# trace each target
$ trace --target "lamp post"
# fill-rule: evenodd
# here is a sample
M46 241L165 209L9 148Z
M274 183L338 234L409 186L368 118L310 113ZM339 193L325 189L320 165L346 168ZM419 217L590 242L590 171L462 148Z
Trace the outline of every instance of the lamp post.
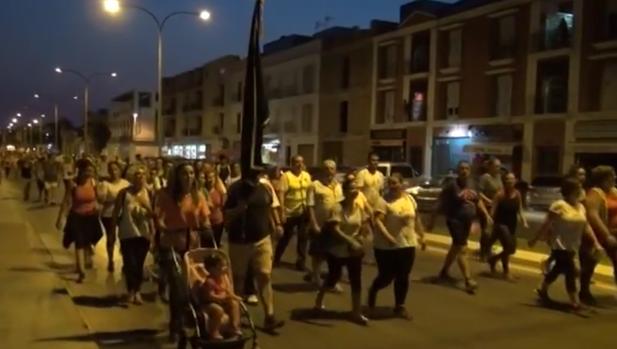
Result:
M83 81L85 85L84 90L83 99L84 97L84 152L88 152L88 122L89 100L89 87L90 83L94 78L99 77L103 77L108 76L113 78L117 77L117 73L113 72L109 73L95 73L88 75L83 74L77 70L69 69L64 69L60 67L56 67L55 72L59 74L68 73L78 77Z
M115 14L121 11L123 7L137 10L146 14L156 23L158 39L157 46L157 73L156 118L155 122L156 126L156 139L159 145L163 143L163 117L162 119L163 110L162 106L163 90L163 31L168 20L174 16L185 15L195 16L204 21L210 20L211 15L209 11L203 10L199 12L183 11L178 11L170 13L161 19L148 9L143 7L131 4L123 4L118 0L103 0L103 9L110 14Z

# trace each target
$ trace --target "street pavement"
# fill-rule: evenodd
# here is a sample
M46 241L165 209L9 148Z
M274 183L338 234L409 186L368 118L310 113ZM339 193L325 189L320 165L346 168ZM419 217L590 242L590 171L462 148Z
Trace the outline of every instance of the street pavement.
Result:
M480 287L476 295L466 294L462 288L462 281L455 285L435 284L434 277L440 268L445 252L442 233L431 236L429 250L418 253L406 306L414 317L412 322L389 317L393 300L392 287L379 293L377 318L372 320L367 328L346 321L346 312L350 306L349 287L344 283L344 294L326 296L326 312L318 314L311 311L315 290L302 281L302 274L289 268L275 269L274 278L277 316L287 321L279 336L271 336L258 332L260 348L290 348L398 348L411 347L434 348L542 348L546 347L579 348L582 344L600 349L614 344L612 336L617 323L617 288L599 277L594 286L600 305L574 314L564 306L544 307L539 305L533 291L541 279L537 267L532 264L515 264L512 270L520 277L516 284L489 276L486 265L475 262L471 264ZM0 192L0 233L3 237L0 278L4 281L0 303L0 331L0 348L35 348L41 338L64 338L57 341L45 342L47 348L86 348L94 342L101 348L174 348L165 342L166 308L154 298L154 287L149 282L146 287L146 304L142 306L123 306L119 299L124 291L120 272L109 275L105 269L104 240L96 248L95 269L89 272L84 284L76 284L70 269L73 255L60 246L61 235L53 226L58 207L44 208L37 204L19 202L16 186L5 182ZM363 274L363 290L367 289L377 272L367 256ZM553 286L551 294L557 300L567 300L561 278ZM250 309L257 324L262 324L263 318L260 306ZM294 249L291 245L285 260L291 262ZM10 321L7 329L6 319L21 318L21 322ZM543 255L526 252L525 256L532 254L538 261ZM43 300L46 306L31 308ZM25 321L34 314L37 321ZM120 270L119 255L115 266ZM458 270L453 269L453 276L459 275ZM43 271L29 271L40 267ZM44 311L53 311L53 316Z

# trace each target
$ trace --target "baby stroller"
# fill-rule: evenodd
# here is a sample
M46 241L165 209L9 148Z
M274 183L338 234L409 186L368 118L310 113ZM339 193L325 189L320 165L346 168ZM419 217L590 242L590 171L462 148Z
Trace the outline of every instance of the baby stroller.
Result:
M210 349L241 349L245 348L247 342L252 341L252 349L258 349L256 328L245 305L240 302L241 316L248 330L242 336L229 339L213 341L208 339L207 326L208 320L207 315L200 310L199 297L196 291L200 277L197 273L204 271L194 267L202 264L206 258L213 256L225 259L228 265L231 265L229 258L225 252L221 250L213 248L200 248L187 251L184 257L184 267L183 269L176 253L173 254L176 273L171 277L180 277L185 278L186 292L187 294L185 308L186 313L182 331L180 332L178 340L178 349L186 349L190 343L190 348L195 349L207 348ZM231 267L229 267L229 278L233 285L233 280ZM184 268L185 273L181 272Z

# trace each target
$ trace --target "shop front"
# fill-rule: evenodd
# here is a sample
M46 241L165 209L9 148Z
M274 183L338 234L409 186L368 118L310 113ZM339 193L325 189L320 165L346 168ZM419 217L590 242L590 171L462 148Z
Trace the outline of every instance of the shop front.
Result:
M407 130L403 129L398 130L375 130L371 131L371 145L372 151L378 154L381 161L398 162L407 162L406 143L407 145Z
M202 159L206 159L207 155L208 147L206 144L201 144L173 144L164 146L161 148L161 152L162 156L167 157L172 157L188 159L193 160Z
M522 163L522 125L516 125L503 126L499 125L476 126L459 125L448 127L440 128L435 131L436 136L433 141L432 174L439 176L454 171L459 161L467 161L471 163L474 174L478 175L483 172L485 161L493 157L497 158L502 162L502 167L520 176Z

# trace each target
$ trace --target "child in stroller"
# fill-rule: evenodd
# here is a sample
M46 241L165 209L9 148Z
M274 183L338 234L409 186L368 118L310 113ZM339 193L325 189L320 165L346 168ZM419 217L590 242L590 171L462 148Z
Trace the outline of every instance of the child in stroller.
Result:
M241 298L233 292L233 288L229 276L229 268L227 264L227 260L216 255L212 255L205 258L203 265L196 267L205 269L199 272L202 276L198 291L201 310L208 316L208 335L210 340L222 340L226 337L238 337L243 336L240 327L240 304Z

